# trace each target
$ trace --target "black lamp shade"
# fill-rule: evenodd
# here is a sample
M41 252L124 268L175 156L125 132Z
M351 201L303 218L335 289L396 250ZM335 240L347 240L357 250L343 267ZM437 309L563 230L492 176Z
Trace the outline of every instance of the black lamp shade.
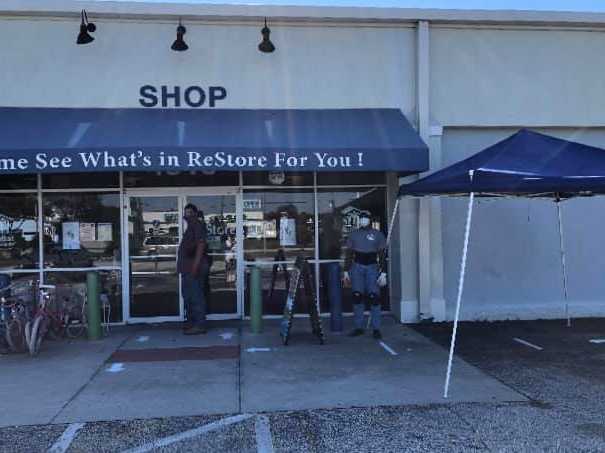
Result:
M77 44L87 44L95 40L94 39L89 33L88 33L86 24L85 26L83 23L80 27L80 31L77 38Z
M85 10L82 10L81 15L81 22L79 34L78 34L76 43L80 45L83 44L87 44L95 40L89 33L92 33L96 31L96 24L88 22L87 14L86 14Z
M187 44L185 42L183 36L186 32L186 28L183 26L179 24L177 28L177 36L176 40L172 43L171 49L175 51L184 51L188 49L189 48Z
M261 34L263 38L261 43L258 46L259 51L266 53L270 53L275 52L276 48L270 39L270 34L271 32L267 25L267 22L265 18L265 24L261 31Z

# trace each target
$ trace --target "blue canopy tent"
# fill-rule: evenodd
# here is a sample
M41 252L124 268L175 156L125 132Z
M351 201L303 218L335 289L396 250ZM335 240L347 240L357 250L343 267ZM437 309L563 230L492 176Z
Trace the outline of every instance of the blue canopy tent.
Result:
M559 199L580 195L605 194L605 150L565 140L523 129L509 137L462 161L434 173L413 183L400 186L399 196L453 195L506 196L548 197Z
M605 194L605 150L549 136L524 129L468 158L412 183L400 186L399 196L469 196L462 257L453 330L450 349L444 394L447 398L464 281L473 205L475 196L543 197L555 199L557 207L565 307L568 327L570 323L567 289L567 277L560 201L575 196L588 196L596 194Z

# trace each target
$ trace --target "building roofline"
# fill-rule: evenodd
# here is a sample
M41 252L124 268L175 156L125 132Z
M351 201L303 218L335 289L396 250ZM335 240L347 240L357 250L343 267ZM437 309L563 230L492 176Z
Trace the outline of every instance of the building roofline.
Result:
M89 14L97 18L150 19L164 19L175 18L223 21L227 20L250 21L265 17L286 22L322 22L407 23L423 20L438 23L498 24L513 25L547 25L582 26L592 27L605 25L605 13L587 12L508 10L421 9L410 8L368 7L312 6L252 5L203 4L184 1L177 3L165 3L137 1L51 0L2 0L0 7L0 16L79 17L80 9L86 9Z

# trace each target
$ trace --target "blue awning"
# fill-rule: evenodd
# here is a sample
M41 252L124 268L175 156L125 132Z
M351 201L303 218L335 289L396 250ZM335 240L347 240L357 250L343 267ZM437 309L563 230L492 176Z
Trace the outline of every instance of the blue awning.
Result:
M134 171L186 171L205 170L228 171L388 171L404 173L422 172L428 170L428 149L400 110L392 109L263 110L205 109L100 109L72 108L0 108L0 174L41 172Z
M400 186L399 196L450 195L466 195L472 192L479 195L523 196L561 198L580 195L605 194L605 150L524 129L464 160L436 172L415 182Z

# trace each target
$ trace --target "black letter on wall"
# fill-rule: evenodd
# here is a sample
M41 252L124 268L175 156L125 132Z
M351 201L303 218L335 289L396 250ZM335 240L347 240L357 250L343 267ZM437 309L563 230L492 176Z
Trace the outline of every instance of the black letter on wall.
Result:
M140 94L139 103L144 107L153 107L157 105L158 99L156 95L155 95L157 91L156 88L150 85L145 85L140 88Z
M174 88L174 92L172 93L168 92L168 87L164 85L161 87L162 91L162 106L167 108L168 104L168 99L171 99L170 98L174 99L174 107L180 107L180 87L176 86Z
M223 87L209 87L209 104L210 108L215 106L215 101L225 99L227 95L227 90Z
M199 107L203 105L206 99L206 95L204 91L201 87L195 86L190 86L185 90L184 95L185 102L191 107ZM197 93L198 100L196 102L192 97L192 93Z

